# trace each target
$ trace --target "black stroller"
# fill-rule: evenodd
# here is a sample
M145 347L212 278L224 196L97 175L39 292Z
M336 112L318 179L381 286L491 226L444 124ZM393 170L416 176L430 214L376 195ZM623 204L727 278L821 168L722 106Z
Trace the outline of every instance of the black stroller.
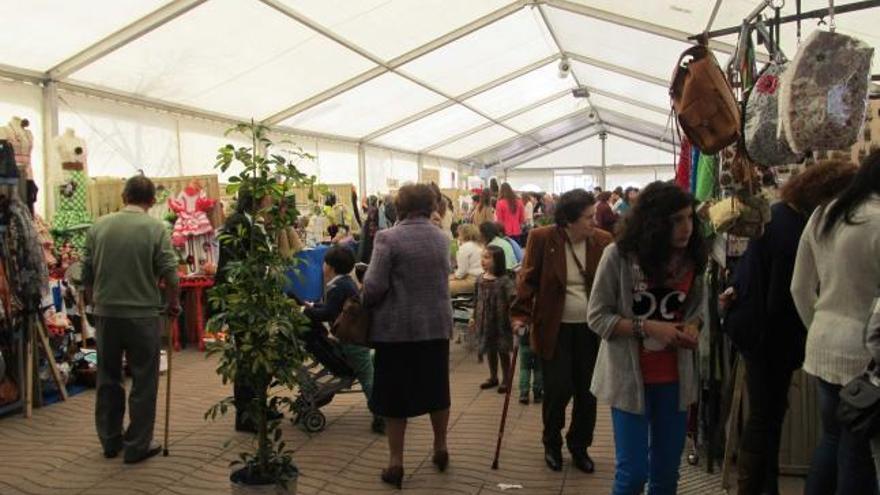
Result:
M293 423L300 424L306 432L315 433L322 431L326 426L326 417L320 409L331 402L337 393L360 393L360 389L351 389L356 381L356 374L346 361L338 343L330 339L327 327L323 323L313 322L312 329L302 336L305 348L312 358L311 362L304 362L297 372L297 380L299 384L299 392L292 405ZM360 280L366 270L366 265L358 264L356 274ZM302 301L294 294L289 294L301 305Z
M337 393L350 393L358 390L351 390L356 380L354 372L345 360L337 344L330 340L323 325L315 324L312 329L303 336L306 351L311 355L312 360L302 365L297 372L297 380L299 384L299 392L292 406L294 424L300 424L308 433L318 433L326 427L326 417L320 409L331 402Z

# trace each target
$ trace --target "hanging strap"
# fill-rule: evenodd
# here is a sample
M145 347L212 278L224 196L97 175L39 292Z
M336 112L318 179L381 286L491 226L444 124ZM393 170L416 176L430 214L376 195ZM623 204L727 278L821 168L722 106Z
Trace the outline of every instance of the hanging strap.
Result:
M796 5L797 23L796 21L797 29L797 40L799 46L802 39L802 24L801 20L802 8L802 0L796 0Z
M834 4L834 0L829 0L829 31L834 33L836 29L835 14Z
M577 268L583 279L586 290L588 294L591 290L591 282L588 274L582 263L576 255L572 241L563 227L559 227L561 230L567 246L571 251ZM585 242L584 260L586 261L588 256L587 242Z

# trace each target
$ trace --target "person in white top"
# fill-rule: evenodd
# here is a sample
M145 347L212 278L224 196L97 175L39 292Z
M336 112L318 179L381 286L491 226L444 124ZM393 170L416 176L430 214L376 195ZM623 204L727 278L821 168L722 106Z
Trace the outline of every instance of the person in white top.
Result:
M874 493L864 488L877 484L867 438L853 436L838 420L836 414L841 388L862 372L872 359L865 345L865 330L872 313L875 298L880 294L880 151L875 151L867 157L852 183L835 201L816 210L811 217L800 240L791 287L792 297L798 312L808 330L803 370L817 377L823 437L815 451L804 494L853 493Z
M450 294L454 296L474 292L476 278L483 273L481 258L483 248L480 244L480 233L478 228L471 224L462 224L458 230L458 236L459 248L456 256L457 264L456 270L450 277Z
M527 228L531 229L534 225L534 217L535 201L531 193L523 193L523 200L525 201L524 208L524 224Z

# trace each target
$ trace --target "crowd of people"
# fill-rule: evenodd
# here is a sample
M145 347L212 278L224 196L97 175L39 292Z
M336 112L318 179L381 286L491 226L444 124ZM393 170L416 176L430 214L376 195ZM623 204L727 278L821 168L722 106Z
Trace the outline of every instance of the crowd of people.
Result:
M514 345L520 349L519 400L542 404L544 459L550 470L562 470L564 445L575 468L591 474L596 467L588 451L593 444L598 402L611 408L616 460L612 494L628 494L675 494L690 408L697 400L699 385L695 360L706 294L707 244L693 196L672 183L654 182L642 189L572 190L561 195L517 193L506 183L479 191L468 211L454 212L454 205L435 185L407 184L392 198L370 199L364 212L357 252L339 242L324 256L325 297L308 305L304 314L319 322L334 322L347 298L359 293L372 316L370 349L349 345L342 350L357 374L374 417L373 430L387 435L390 456L381 480L402 487L407 418L429 414L434 431L433 464L443 472L451 461L447 441L450 404L449 357L453 325L451 297L471 293L474 301L473 328L490 375L479 387L506 393L515 385L510 362ZM738 454L739 494L778 493L778 454L792 373L800 367L817 378L823 435L807 479L806 494L870 493L880 468L880 440L851 434L836 414L841 388L880 359L880 304L880 152L874 152L859 166L831 161L810 167L783 186L764 234L753 240L735 270L732 285L718 298L726 329L745 361L750 409ZM157 343L145 337L158 327L156 291L115 276L108 253L121 256L129 266L145 266L145 279L164 278L170 313L179 312L173 263L167 258L168 239L141 215L154 202L154 190L140 177L126 184L126 210L99 221L87 237L84 278L98 308L99 384L97 427L108 458L124 447L133 462L155 454L151 427L155 405L133 411L129 433L122 437L118 361L113 356L142 344L150 352L128 355L136 380L132 401L155 403ZM153 233L137 250L118 252L119 233L136 227ZM349 276L357 259L369 263L361 285ZM131 341L116 341L108 337L118 325L126 325ZM239 197L240 215L251 214L257 206ZM873 383L880 384L880 371L874 364L868 368ZM223 283L223 259L237 254L223 252L217 283ZM566 409L574 401L565 435Z

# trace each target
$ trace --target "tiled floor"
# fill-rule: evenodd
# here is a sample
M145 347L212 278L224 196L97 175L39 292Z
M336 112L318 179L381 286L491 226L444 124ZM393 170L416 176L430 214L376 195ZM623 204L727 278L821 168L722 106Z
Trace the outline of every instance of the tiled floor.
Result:
M170 456L154 458L140 465L126 466L119 460L104 460L93 429L94 391L83 392L64 403L36 410L31 421L15 416L0 419L0 495L31 494L70 494L109 495L132 494L209 494L228 493L228 465L241 445L252 441L249 435L234 433L230 416L212 423L202 418L209 405L230 392L215 375L212 364L199 353L188 351L175 354L172 396ZM509 494L608 494L613 476L613 444L607 407L601 407L592 454L597 463L597 472L589 476L567 466L562 473L553 473L544 466L540 438L540 406L512 403L499 471L490 470L503 397L494 391L482 392L477 388L487 372L459 346L455 346L452 355L453 404L449 442L451 457L450 469L444 474L436 473L430 462L431 432L427 417L411 421L407 439L404 486L407 493L437 494L441 493L476 494L500 493L499 483L521 484L524 488L505 491ZM386 439L369 431L370 418L362 394L341 394L323 410L328 416L328 428L312 436L285 422L284 431L289 444L296 448L296 460L301 471L298 494L355 494L371 492L392 492L377 479L387 457ZM719 477L706 475L700 469L682 465L681 494L721 494ZM164 420L164 381L163 377L156 435L160 442Z

